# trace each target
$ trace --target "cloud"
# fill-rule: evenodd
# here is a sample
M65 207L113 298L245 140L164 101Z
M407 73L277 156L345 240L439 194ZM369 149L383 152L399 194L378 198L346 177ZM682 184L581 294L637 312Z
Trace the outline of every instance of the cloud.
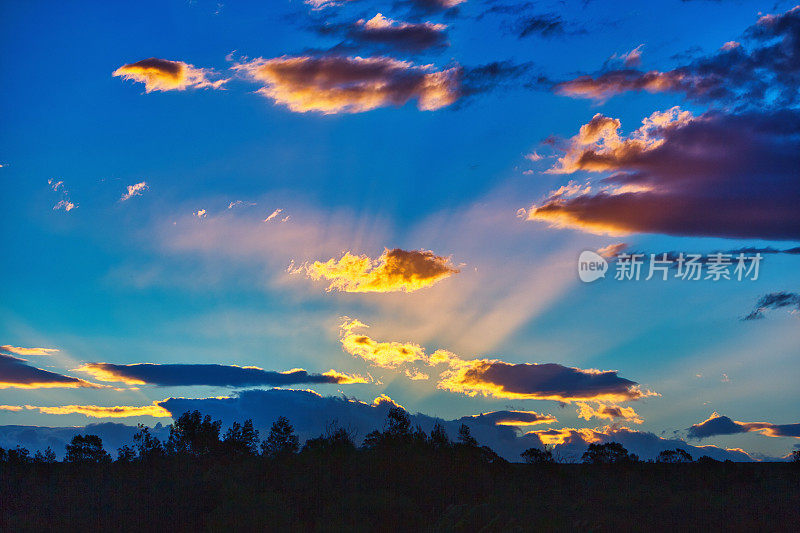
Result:
M752 45L750 50L738 43L726 43L712 55L698 58L687 64L668 71L625 69L607 71L595 76L586 75L558 84L554 88L556 92L563 95L604 101L613 96L628 91L677 92L694 101L715 103L739 108L752 106L761 108L794 106L800 102L800 93L796 90L800 83L800 5L781 14L761 16L756 24L747 29L746 35Z
M491 397L513 399L553 400L566 403L588 401L605 403L636 400L657 394L650 391L643 391L636 382L618 376L616 371L585 370L553 363L534 364L528 363L515 364L489 359L463 360L451 353L439 349L430 358L432 365L444 361L450 367L441 374L437 387L441 389L473 396L478 394Z
M595 251L600 255L608 259L616 258L615 257L627 248L627 243L618 243L610 244Z
M512 31L520 38L524 38L533 35L539 35L543 37L551 37L565 34L565 24L563 19L558 14L550 13L533 15L524 17L513 22L511 26Z
M60 192L62 199L55 204L52 209L55 210L63 210L68 212L78 207L78 205L69 200L69 193L65 187L62 179L57 181L51 178L52 179L48 179L48 184L54 192Z
M349 57L336 55L284 56L272 59L259 58L248 62L235 65L231 68L250 79L264 84L258 93L295 112L319 112L325 114L362 112L389 106L401 106L416 98L419 110L435 110L453 104L459 97L459 68L455 67L440 71L434 70L432 65L417 66L409 62L381 56L371 57Z
M791 292L782 291L765 294L759 299L755 306L754 310L744 317L743 320L754 320L764 318L764 311L771 309L789 308L790 312L797 315L800 311L800 294Z
M433 48L439 48L447 46L446 25L429 22L413 23L398 21L386 17L378 12L374 17L368 20L360 19L349 27L348 36L357 42L381 45L403 52L418 52Z
M656 112L643 120L642 126L626 137L619 134L621 121L598 114L571 139L559 147L563 154L549 172L556 174L570 174L575 172L602 173L602 177L575 197L552 195L528 209L528 219L546 222L555 227L577 228L593 233L619 235L633 232L780 240L800 240L800 212L796 208L800 199L800 183L795 174L800 165L800 111L788 110L733 115L711 112L696 117L675 107L664 112Z
M144 363L123 365L107 363L87 363L74 370L89 374L99 381L123 383L131 385L182 386L195 386L199 385L241 387L265 385L280 386L308 383L326 384L341 384L368 383L365 378L341 373L334 370L321 374L312 374L302 369L295 369L285 372L266 371L257 367L243 367L232 365L206 364L160 364Z
M551 415L545 415L532 411L505 410L501 411L496 411L463 417L459 420L466 422L485 423L493 425L518 426L522 426L558 423L557 419Z
M146 93L154 91L185 90L189 88L209 88L218 89L229 80L225 79L213 80L211 78L215 75L213 70L194 67L193 65L180 61L172 61L155 57L124 65L113 72L112 76L145 84Z
M280 209L276 209L269 215L264 219L264 222L269 222L273 220L280 215L280 213L284 210L279 208Z
M691 426L688 430L688 438L701 439L719 435L727 435L751 432L758 432L765 436L776 437L787 437L800 438L800 423L779 425L763 422L738 422L714 412L709 418L702 422Z
M119 201L122 202L126 201L135 196L141 196L143 192L149 188L145 181L130 185L127 186L127 192L121 196Z
M45 388L97 388L101 386L76 378L41 369L28 365L27 360L0 353L0 389L7 388L24 388L28 389Z
M635 48L626 53L622 54L618 56L612 56L612 59L618 59L623 62L626 67L638 67L641 63L642 48L644 47L644 44L640 44Z
M340 341L344 350L348 353L359 357L379 367L386 368L395 368L404 364L427 360L424 348L416 344L395 342L378 342L365 335L357 333L353 330L369 327L358 320L351 320L344 316L344 321L340 328Z
M154 401L152 405L138 406L116 406L110 407L91 405L67 405L51 407L35 406L27 405L23 407L28 410L37 410L44 414L52 414L56 415L71 414L81 414L91 418L119 418L143 416L150 416L158 418L171 418L171 413L159 405Z
M77 205L72 202L68 200L60 200L53 206L53 210L63 210L68 212L78 207Z
M391 250L386 249L380 257L374 260L366 255L355 255L347 252L338 260L333 258L325 262L316 261L302 266L295 272L304 272L307 276L316 281L323 279L331 282L327 291L356 292L412 292L432 285L460 271L452 265L449 257L437 256L432 251L418 250L408 251L396 248Z
M356 0L304 0L304 3L311 6L313 10L319 10L331 7L336 7Z
M57 349L36 347L32 348L18 347L10 345L0 345L0 352L8 352L13 354L26 356L33 355L50 355L54 353L60 351Z
M579 417L588 420L592 418L606 419L610 420L621 419L637 424L642 424L643 420L638 415L633 408L614 405L600 405L594 407L586 403L577 403L578 407L577 412Z
M346 318L340 329L340 339L345 351L361 357L376 366L393 369L405 364L421 362L431 366L446 364L447 368L441 373L436 387L440 389L475 396L479 394L497 398L551 400L568 403L577 401L602 403L636 400L657 394L650 391L642 391L636 382L618 376L616 371L584 370L553 363L535 364L512 364L497 360L482 359L466 360L447 350L438 350L429 356L423 347L413 343L389 342L379 342L354 330L367 327L363 322Z
M453 10L466 1L466 0L402 0L398 3L409 5L412 13L420 15L438 13Z
M193 217L194 216L198 218L206 218L207 216L207 212L205 209L201 209L193 213Z

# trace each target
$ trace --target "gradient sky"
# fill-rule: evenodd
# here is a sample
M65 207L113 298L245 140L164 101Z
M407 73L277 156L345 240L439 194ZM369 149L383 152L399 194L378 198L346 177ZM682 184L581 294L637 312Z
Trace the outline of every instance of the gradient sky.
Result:
M8 1L0 5L2 88L0 139L0 345L0 425L79 426L107 419L89 418L74 408L51 414L30 407L97 406L147 407L164 399L230 396L254 387L293 387L370 401L383 394L412 411L451 420L488 411L521 410L553 415L559 421L520 429L625 427L669 438L688 438L687 429L718 413L735 421L780 426L800 423L799 254L765 253L758 281L578 281L578 254L624 242L627 251L705 253L750 248L788 250L800 246L800 11L792 2L656 1L642 7L625 2L466 2L444 9L434 1L354 1L316 7L302 2L168 1L127 4L112 2L43 3ZM565 370L553 379L566 390L561 398L476 392L443 385L448 375L479 359L579 368L578 382ZM756 458L785 456L799 440L749 426L688 442L745 450ZM416 344L425 355L396 365L348 350L346 322L368 325L350 330L374 343ZM259 367L269 374L303 368L317 380L287 384L218 377L231 365ZM592 383L592 368L635 383L642 397L581 396ZM193 365L155 368L146 378L111 381L91 363ZM632 408L638 417L579 418L578 405ZM115 423L169 423L169 412L127 410ZM336 266L346 252L361 260L332 286L321 263ZM502 377L531 390L537 369L518 366ZM86 381L45 380L32 385L22 365ZM759 320L743 320L766 294L786 293L782 306L766 301ZM150 57L169 61L151 62L151 91L135 64ZM318 377L331 369L357 379ZM437 349L452 354L432 364Z

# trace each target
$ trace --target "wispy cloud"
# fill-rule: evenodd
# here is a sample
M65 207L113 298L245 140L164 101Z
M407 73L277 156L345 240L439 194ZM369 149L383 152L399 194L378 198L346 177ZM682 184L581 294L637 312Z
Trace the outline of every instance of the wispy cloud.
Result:
M73 377L37 368L27 364L27 360L0 353L0 389L9 388L23 388L27 389L50 388L97 388L101 386Z
M212 80L215 75L214 71L210 69L198 68L182 61L172 61L155 57L124 65L115 70L112 75L144 84L147 93L155 91L185 90L189 88L206 88L219 89L229 80L225 79Z
M58 349L50 348L33 347L33 348L20 347L9 345L0 345L0 351L24 356L33 355L50 355L59 351Z
M122 202L126 201L136 196L141 196L143 192L149 189L149 187L145 181L141 182L127 186L127 192L122 195L119 201Z
M330 55L305 55L301 56L284 56L272 59L260 58L234 65L233 69L247 78L264 84L257 92L296 113L319 112L325 114L356 113L389 106L401 106L416 98L419 110L435 110L450 105L459 98L459 70L455 67L438 72L430 65L418 66L409 62L381 56L369 57Z

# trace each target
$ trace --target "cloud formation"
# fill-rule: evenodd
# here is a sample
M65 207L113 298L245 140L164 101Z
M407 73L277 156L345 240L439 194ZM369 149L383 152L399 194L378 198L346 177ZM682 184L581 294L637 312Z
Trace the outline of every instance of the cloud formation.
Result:
M7 388L23 388L27 389L46 388L97 388L101 386L76 378L41 369L28 365L26 360L6 354L0 353L0 389Z
M451 353L440 350L431 355L431 363L446 362L450 367L441 374L437 387L441 389L473 396L481 395L499 398L518 399L552 400L566 403L588 401L604 403L636 400L656 394L649 391L643 391L636 382L618 376L616 371L585 370L553 363L534 364L528 363L515 364L489 359L463 360Z
M137 406L114 406L110 407L91 405L67 405L50 407L26 405L23 409L30 410L38 410L40 413L60 415L67 414L81 414L91 418L121 418L143 416L150 416L158 418L169 418L173 415L158 404L160 402L153 402L153 405ZM24 406L6 406L20 409Z
M443 47L447 45L446 25L428 22L413 23L393 20L378 13L369 20L360 19L349 27L348 36L357 42L381 45L404 52L419 52L427 49Z
M128 200L135 196L141 196L143 192L149 188L146 182L143 181L132 185L127 185L127 192L120 197L120 203Z
M360 357L376 366L384 368L395 368L404 364L427 360L424 348L416 344L395 342L378 342L365 335L357 333L353 330L369 327L356 319L351 320L344 316L344 321L340 328L340 341L344 350L352 355Z
M267 371L257 367L243 367L232 365L206 364L158 364L146 363L122 365L107 363L86 363L75 370L91 375L98 381L122 383L129 385L182 386L198 386L196 385L239 387L266 385L281 386L308 383L327 384L341 384L368 383L365 378L341 373L333 370L320 374L313 374L301 369L295 369L285 372Z
M121 66L111 74L113 76L145 84L146 93L156 91L185 90L189 88L208 88L219 89L228 81L227 79L211 80L214 75L213 70L194 67L193 65L180 61L173 61L154 57Z
M758 432L765 436L776 437L787 437L800 438L800 423L779 425L763 422L739 422L714 412L709 418L702 422L691 426L688 430L687 434L689 438L700 439L720 435L727 435L751 432Z
M380 257L374 260L366 255L355 255L347 252L338 260L333 258L325 262L316 261L298 268L296 272L305 272L307 276L314 280L325 280L330 281L327 291L358 292L412 292L432 285L443 279L459 272L452 264L449 257L437 256L432 251L418 250L408 251L397 248L391 250L386 249Z
M800 294L786 291L780 291L766 294L760 297L753 310L742 319L745 320L755 320L764 318L764 312L770 309L788 308L790 312L796 315L800 314Z
M459 420L466 422L485 423L494 425L517 426L523 426L543 424L551 424L559 422L554 416L541 414L533 411L507 410L502 410L463 417Z
M325 114L364 112L381 107L401 106L416 98L419 110L435 110L453 104L459 97L459 68L455 67L437 72L432 65L417 66L409 62L382 56L369 57L330 55L307 55L303 56L284 56L272 59L260 58L234 65L232 69L250 79L264 84L258 93L295 112L319 112Z
M643 419L637 414L633 408L614 405L607 405L601 404L596 407L586 403L579 402L577 412L579 417L588 420L592 418L615 420L624 420L632 423L639 424L643 424Z
M603 101L615 95L628 91L677 92L694 101L715 103L740 108L753 106L761 108L794 106L800 103L800 93L796 90L800 83L800 5L781 14L761 16L745 33L750 43L750 50L744 45L733 41L726 43L712 55L701 57L685 65L668 71L625 69L608 71L596 76L583 76L555 85L555 91L560 94Z
M36 347L32 348L18 347L10 345L0 345L0 352L6 352L24 356L33 355L50 355L60 350L56 349Z
M570 174L576 172L603 173L602 178L587 185L574 194L552 194L528 210L527 219L546 222L555 227L569 227L602 234L624 234L633 232L780 240L800 240L800 183L795 172L800 166L800 110L787 110L733 115L711 112L696 117L675 107L664 112L657 112L644 119L642 126L627 136L620 136L621 121L598 114L571 139L562 144L554 141L563 154L549 172L556 174Z

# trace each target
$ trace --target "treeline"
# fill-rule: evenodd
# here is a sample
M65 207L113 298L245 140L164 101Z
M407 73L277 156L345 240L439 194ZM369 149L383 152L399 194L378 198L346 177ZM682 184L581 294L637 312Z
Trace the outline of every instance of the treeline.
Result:
M288 419L278 418L265 436L260 434L249 420L223 430L221 423L196 411L178 416L163 442L146 427L140 425L131 443L121 447L113 459L96 435L78 435L67 445L63 462L49 449L31 455L20 447L3 451L0 466L0 531L443 531L490 531L721 530L789 530L800 521L800 470L789 464L694 461L684 451L667 450L659 456L659 463L641 461L617 443L592 444L581 459L587 464L560 464L552 449L527 449L522 455L523 463L509 463L475 439L465 424L451 437L440 424L427 433L412 424L404 409L390 409L384 427L356 441L354 432L332 421L319 436L302 444Z
M462 424L455 441L451 440L443 426L437 423L428 435L418 426L412 428L409 414L400 407L391 407L383 431L375 430L365 437L360 447L356 445L354 433L334 422L330 422L321 436L307 440L301 449L298 436L287 418L279 417L273 424L266 439L262 441L250 418L242 423L236 422L222 435L222 422L196 411L183 413L170 427L168 440L163 443L151 433L149 427L139 424L131 445L125 445L117 450L116 462L161 461L176 457L231 460L260 457L271 460L282 460L299 453L349 453L358 451L391 453L406 450L467 452L486 463L506 462L488 446L480 446L467 425ZM66 447L64 463L111 463L112 459L98 435L76 435ZM591 443L580 461L586 464L633 464L641 461L637 455L628 452L619 442ZM18 446L8 450L0 448L0 462L14 464L51 464L57 462L56 454L50 447L37 451L32 457L28 449ZM563 462L554 456L552 447L526 449L520 457L530 465ZM694 460L687 451L678 448L661 451L653 463L690 463ZM714 463L719 462L707 455L697 459L698 463ZM794 450L792 459L800 464L800 450Z

